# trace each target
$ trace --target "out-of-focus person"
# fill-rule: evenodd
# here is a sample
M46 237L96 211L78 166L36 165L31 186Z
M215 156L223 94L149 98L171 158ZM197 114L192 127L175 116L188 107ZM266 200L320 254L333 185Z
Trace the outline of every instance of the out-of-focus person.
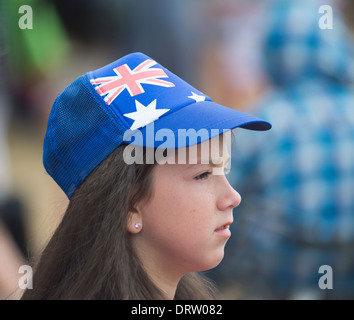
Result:
M4 58L3 34L0 31L0 300L7 299L14 299L19 298L18 283L18 269L24 262L25 258L25 250L23 226L23 211L19 200L12 193L12 181L10 153L8 139L8 132L11 115L11 111L9 105L8 97L5 91L3 68Z
M235 220L231 228L232 236L226 247L224 260L213 273L214 279L223 287L228 298L259 299L354 299L354 52L351 35L342 20L341 14L333 2L330 7L333 11L333 28L323 29L319 22L329 10L320 12L321 3L317 1L276 1L266 1L262 23L263 37L258 48L262 54L263 70L269 84L259 99L246 107L247 111L273 122L273 129L263 135L248 132L236 133L236 141L232 155L232 170L229 176L230 182L242 194L242 203L234 212ZM320 266L328 266L332 271L332 276L321 271ZM329 288L321 287L321 276ZM330 20L322 21L330 27Z

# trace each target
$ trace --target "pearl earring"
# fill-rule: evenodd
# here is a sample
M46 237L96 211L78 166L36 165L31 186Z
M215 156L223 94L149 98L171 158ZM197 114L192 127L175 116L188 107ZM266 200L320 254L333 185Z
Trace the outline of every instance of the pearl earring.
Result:
M136 229L140 229L141 227L141 223L137 222L139 223L135 223L135 227Z

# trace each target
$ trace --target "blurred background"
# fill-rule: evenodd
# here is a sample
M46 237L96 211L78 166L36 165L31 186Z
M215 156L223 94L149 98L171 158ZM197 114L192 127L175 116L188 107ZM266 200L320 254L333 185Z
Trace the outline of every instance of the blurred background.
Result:
M35 261L59 222L68 202L63 192L46 173L42 164L42 147L49 113L56 96L78 76L107 64L132 51L144 52L212 98L215 102L260 116L273 123L273 129L265 134L237 130L232 159L232 172L228 179L241 194L243 203L234 211L233 235L226 246L225 259L217 268L206 273L218 284L225 299L354 299L354 64L353 29L354 1L251 0L103 0L1 0L0 5L0 299L17 299L21 293L17 291L20 265ZM318 285L320 265L330 265L333 270L333 289L321 290ZM321 5L329 5L333 12L319 11ZM32 20L29 11L19 11L23 5L30 5Z

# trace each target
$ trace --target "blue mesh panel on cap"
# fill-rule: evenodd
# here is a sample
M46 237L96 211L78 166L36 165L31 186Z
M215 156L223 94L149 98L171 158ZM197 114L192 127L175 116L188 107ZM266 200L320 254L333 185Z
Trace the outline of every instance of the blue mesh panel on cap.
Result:
M49 117L47 131L44 142L44 146L43 163L47 171L67 195L70 198L75 190L83 181L90 172L118 146L122 143L124 132L126 129L119 119L111 111L109 107L97 93L90 83L86 75L80 77L67 87L56 99Z

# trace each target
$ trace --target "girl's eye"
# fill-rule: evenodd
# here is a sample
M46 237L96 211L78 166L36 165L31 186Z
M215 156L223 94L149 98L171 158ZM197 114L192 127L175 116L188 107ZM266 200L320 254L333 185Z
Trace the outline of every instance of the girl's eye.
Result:
M201 174L195 177L194 179L199 180L203 180L207 179L212 172L211 171L208 171L204 172Z

